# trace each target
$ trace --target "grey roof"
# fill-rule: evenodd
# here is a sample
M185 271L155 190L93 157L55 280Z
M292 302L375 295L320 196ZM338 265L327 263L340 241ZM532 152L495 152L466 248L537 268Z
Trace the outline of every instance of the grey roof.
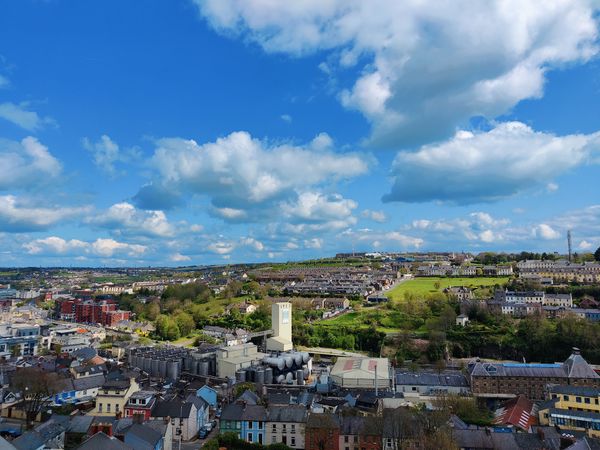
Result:
M130 434L148 443L150 448L154 448L161 438L162 438L162 434L151 427L145 425L134 423L130 428L126 430L125 435L125 439Z
M110 437L102 432L100 432L95 434L80 445L76 450L133 450L133 447L127 445L121 441L114 437Z
M2 437L0 437L0 450L15 450L16 448L16 447Z
M549 393L563 394L570 395L575 395L591 397L596 397L600 396L600 388L588 387L584 386L566 385L549 385L548 388Z
M470 366L470 372L472 377L480 376L501 377L524 377L569 378L579 378L594 379L600 377L576 350L564 363L543 364L541 363L506 363L478 362Z
M306 423L308 414L306 408L303 406L273 406L268 409L267 414L267 420L270 422L279 422L302 423Z
M76 415L71 418L69 426L68 431L72 433L79 433L83 434L87 433L95 417L88 415Z
M588 437L584 437L570 446L565 448L565 450L600 450L600 440L594 439Z
M439 374L432 372L417 372L417 373L401 371L396 371L396 375L395 377L397 385L439 386L463 387L468 388L469 384L465 376L461 372L455 371L446 371Z
M15 439L12 443L18 450L34 450L40 448L47 442L57 437L66 431L68 419L66 421L52 418L51 419L39 425L32 430L27 432Z
M375 417L355 416L342 416L340 419L340 435L358 435L362 436L373 435L381 435L383 425L382 421Z
M247 390L244 393L239 396L237 400L245 401L248 404L256 405L259 403L260 399L257 394L251 391Z
M162 401L158 401L152 413L152 417L160 417L183 418L189 418L191 415L192 408L194 404L190 402L179 400L181 399L172 399L174 400Z
M105 384L105 378L103 374L99 372L99 374L73 379L73 386L76 391L86 390L101 387Z
M186 399L186 401L192 403L196 406L197 410L205 409L209 407L209 404L203 398L199 397L194 394L189 394Z
M267 413L265 407L260 405L245 405L238 403L234 403L226 406L223 410L221 416L221 420L242 421L265 421L267 417Z
M575 351L565 362L566 369L569 377L572 378L600 378L600 377L591 367L579 353L578 351Z

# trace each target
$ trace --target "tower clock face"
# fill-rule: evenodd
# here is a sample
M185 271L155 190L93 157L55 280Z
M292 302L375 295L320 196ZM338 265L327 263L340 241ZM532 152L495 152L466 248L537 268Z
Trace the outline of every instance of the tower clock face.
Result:
M289 322L289 317L290 315L289 310L283 310L282 313L282 324L288 324Z

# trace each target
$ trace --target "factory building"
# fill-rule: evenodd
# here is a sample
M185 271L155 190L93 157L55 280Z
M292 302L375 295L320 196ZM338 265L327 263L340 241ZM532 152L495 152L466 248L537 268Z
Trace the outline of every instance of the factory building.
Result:
M276 351L283 352L293 350L292 335L292 305L288 302L280 302L272 304L272 323L273 333L272 337L268 338L266 347L268 351Z
M338 386L346 388L385 389L391 389L393 378L388 359L386 358L376 358L340 357L333 367L330 374L332 382Z
M257 346L251 343L244 344L220 348L217 352L216 362L217 366L217 376L221 378L228 378L235 379L237 371L249 367L263 358L266 354L258 352Z

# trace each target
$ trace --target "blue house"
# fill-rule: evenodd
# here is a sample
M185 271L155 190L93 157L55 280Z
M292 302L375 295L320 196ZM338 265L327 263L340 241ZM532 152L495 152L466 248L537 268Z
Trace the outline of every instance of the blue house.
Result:
M199 430L208 422L210 417L209 415L210 405L203 398L190 394L186 399L187 402L193 403L196 407L197 411L196 415L197 429Z
M217 392L212 388L206 385L197 390L196 395L201 398L205 400L212 408L217 408Z
M265 407L260 405L248 405L244 403L234 403L226 406L222 412L220 422L220 433L232 432L237 434L240 438L247 442L253 443L266 444L266 439L265 433L266 427L267 413Z

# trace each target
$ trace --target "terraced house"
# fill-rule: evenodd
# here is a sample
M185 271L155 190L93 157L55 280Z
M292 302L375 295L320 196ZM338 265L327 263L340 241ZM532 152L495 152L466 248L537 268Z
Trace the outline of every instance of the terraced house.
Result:
M562 430L585 431L589 436L596 437L600 437L600 389L591 387L554 385L548 387L547 400L541 404L538 411L540 425L559 426Z

